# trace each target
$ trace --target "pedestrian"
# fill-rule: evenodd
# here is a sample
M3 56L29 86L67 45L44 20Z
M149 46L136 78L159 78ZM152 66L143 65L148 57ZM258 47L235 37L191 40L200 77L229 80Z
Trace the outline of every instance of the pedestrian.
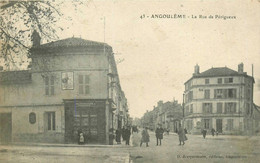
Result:
M127 127L125 130L125 135L126 145L129 145L130 137L131 134L130 127Z
M142 134L141 142L140 143L140 148L142 145L142 143L146 143L146 147L150 146L148 145L149 141L149 136L150 138L148 131L147 132L148 127L145 127L142 132L141 134Z
M182 145L186 144L183 142L187 140L187 135L186 137L185 132L182 126L180 125L178 132L179 140L180 143L179 144L180 146L182 141L183 144Z
M84 134L80 128L78 131L78 144L84 144L85 141Z
M218 131L216 131L216 136L218 136Z
M158 128L157 126L155 133L156 133L157 147L158 145L158 140L160 143L161 146L161 139L163 139L163 133L164 131L162 127L160 126L162 125L158 125Z
M184 133L187 134L187 130L188 129L184 128Z
M203 137L205 140L206 136L207 130L205 129L202 130Z
M116 140L117 144L121 144L121 133L120 129L117 129L116 132Z
M213 137L215 133L215 129L213 127L211 130L212 135Z
M125 136L126 126L124 126L121 132L122 138L124 142L125 140Z
M168 136L169 134L170 129L168 128L166 130Z

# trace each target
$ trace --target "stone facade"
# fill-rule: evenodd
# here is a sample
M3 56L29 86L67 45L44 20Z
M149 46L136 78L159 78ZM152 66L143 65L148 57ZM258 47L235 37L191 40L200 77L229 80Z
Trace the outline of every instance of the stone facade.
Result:
M254 78L250 76L245 72L243 72L243 65L242 63L238 65L238 71L232 70L226 67L212 68L201 73L200 74L198 65L195 66L195 70L193 75L185 84L185 126L189 133L200 134L202 129L206 129L210 132L213 127L218 133L227 134L249 134L254 130L252 125L253 121L252 114L253 116L253 94Z
M77 130L82 130L89 138L89 143L109 144L109 135L113 130L117 128L120 118L126 120L128 116L127 100L121 88L114 57L112 47L106 44L92 41L84 40L80 38L70 38L41 45L36 44L31 49L30 57L32 61L28 70L22 71L0 71L0 119L4 120L1 115L8 113L11 117L8 121L9 125L5 125L1 124L0 129L9 131L11 132L0 137L11 137L10 140L15 141L23 141L73 143L77 142Z
M172 132L177 132L180 123L183 117L182 116L182 107L175 99L173 102L169 102L169 101L164 103L163 101L158 101L156 107L155 105L152 111L147 111L141 119L142 124L144 127L148 127L152 130L155 130L158 124L163 125L161 126L165 129L169 129Z

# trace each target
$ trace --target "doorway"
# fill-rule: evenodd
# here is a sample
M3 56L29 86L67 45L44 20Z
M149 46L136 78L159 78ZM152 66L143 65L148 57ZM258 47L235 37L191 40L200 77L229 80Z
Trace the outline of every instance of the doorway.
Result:
M218 131L218 133L222 133L222 119L216 119L216 131Z
M1 113L0 116L0 142L4 143L8 143L12 141L12 114L10 113Z

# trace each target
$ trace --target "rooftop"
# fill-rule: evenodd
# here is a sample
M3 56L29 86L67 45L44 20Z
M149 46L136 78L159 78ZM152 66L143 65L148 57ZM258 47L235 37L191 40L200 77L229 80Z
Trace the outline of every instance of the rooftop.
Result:
M222 76L226 76L241 75L241 73L238 73L238 72L226 67L220 67L216 68L212 68L207 70L203 72L198 74L194 74L194 76L199 77L209 77ZM242 73L245 74L247 73Z

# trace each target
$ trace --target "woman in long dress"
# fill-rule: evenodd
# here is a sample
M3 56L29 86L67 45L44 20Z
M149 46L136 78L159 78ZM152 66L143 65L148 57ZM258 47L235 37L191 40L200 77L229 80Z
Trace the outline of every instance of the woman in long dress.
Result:
M179 142L179 144L180 146L182 141L183 143L182 145L186 144L184 142L185 141L187 140L187 136L186 138L185 132L182 126L180 126L179 129L178 133L179 139L180 144Z
M141 134L142 134L141 142L140 145L141 148L142 144L142 143L146 143L146 147L150 146L148 145L149 139L149 134L147 130L149 128L145 127L145 128L142 132Z

